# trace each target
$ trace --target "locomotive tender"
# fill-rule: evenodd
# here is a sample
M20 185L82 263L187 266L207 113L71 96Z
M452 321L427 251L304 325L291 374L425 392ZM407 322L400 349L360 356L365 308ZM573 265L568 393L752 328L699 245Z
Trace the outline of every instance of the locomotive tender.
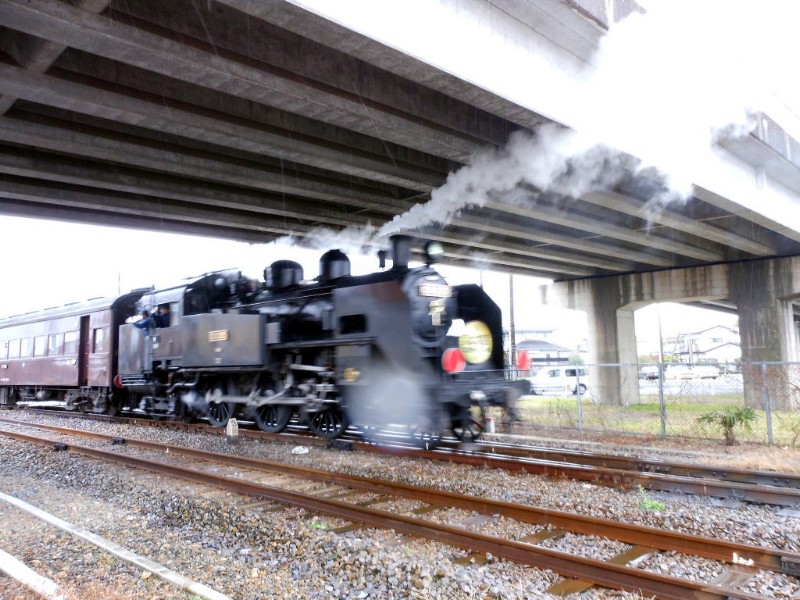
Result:
M506 380L500 310L479 286L471 285L450 286L430 265L435 260L431 253L425 267L409 268L410 237L393 237L393 267L369 275L351 276L349 258L337 249L321 256L319 277L306 283L300 264L279 259L264 271L264 282L249 280L236 271L215 272L169 289L136 291L98 305L74 305L68 323L57 310L0 321L0 374L0 405L57 400L62 406L100 412L130 411L160 417L207 417L211 424L222 427L233 417L252 419L265 431L280 432L296 413L314 433L327 439L339 437L352 422L368 433L401 423L428 447L448 428L461 439L476 439L482 427L471 415L471 407L502 406L510 411L526 383ZM143 309L153 311L169 306L169 326L141 329L123 321ZM103 375L100 380L89 379L96 335L108 336ZM48 350L60 346L50 338L77 329L79 351L65 343L51 356ZM33 353L23 358L16 346L33 338ZM67 378L58 371L71 368Z

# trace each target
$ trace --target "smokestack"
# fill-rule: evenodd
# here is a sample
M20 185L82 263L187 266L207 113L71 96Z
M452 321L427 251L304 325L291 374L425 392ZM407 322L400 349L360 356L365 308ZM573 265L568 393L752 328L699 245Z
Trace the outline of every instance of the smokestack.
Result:
M411 237L404 235L394 235L390 237L392 244L392 257L393 263L392 270L398 270L407 269L410 258Z

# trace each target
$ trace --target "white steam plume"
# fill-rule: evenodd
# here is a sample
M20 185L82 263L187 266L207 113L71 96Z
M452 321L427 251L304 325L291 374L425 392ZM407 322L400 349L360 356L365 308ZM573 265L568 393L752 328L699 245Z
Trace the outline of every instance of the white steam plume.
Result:
M299 247L317 250L339 249L349 255L366 255L371 253L375 244L376 229L372 224L359 227L351 226L339 231L324 227L318 227L311 230L303 237L286 236L276 239L273 243L279 246L294 247Z
M449 175L445 184L433 192L431 200L390 221L379 231L382 236L435 223L446 224L464 208L484 206L489 201L521 203L534 201L538 191L574 196L596 189L610 188L627 174L644 169L664 185L664 191L651 201L655 213L664 205L688 196L694 176L714 155L714 142L721 136L743 135L751 129L753 114L761 109L775 118L783 116L797 120L800 109L800 84L793 71L798 51L794 29L800 21L800 2L793 0L664 0L640 1L647 12L634 14L612 27L601 43L590 71L585 75L581 97L564 98L570 107L569 130L549 125L532 134L518 131L504 148L479 153L469 165Z
M798 47L795 29L800 19L800 4L794 0L639 0L647 12L633 14L609 30L593 59L593 69L586 79L585 106L575 112L571 126L585 135L630 153L666 173L677 191L689 190L693 174L708 160L718 137L742 135L750 131L754 112L783 113L786 107L779 107L776 94L780 94L800 111L800 87L795 76Z
M445 184L432 192L430 201L413 207L402 215L397 216L380 230L380 235L388 235L402 230L417 229L433 222L447 223L464 208L484 206L491 200L519 203L527 202L533 193L530 188L567 195L576 195L612 185L625 174L625 170L636 166L636 161L631 161L620 153L595 143L586 137L553 125L539 127L535 135L520 131L511 135L508 144L503 148L478 154L470 165L455 172L450 173Z

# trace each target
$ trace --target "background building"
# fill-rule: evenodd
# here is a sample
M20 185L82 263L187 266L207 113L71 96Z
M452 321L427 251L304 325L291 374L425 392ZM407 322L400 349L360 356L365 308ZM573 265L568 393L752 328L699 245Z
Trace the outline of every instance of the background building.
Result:
M692 365L706 363L737 363L741 361L741 352L739 332L737 328L718 325L696 332L680 334L675 341L673 353L678 362Z

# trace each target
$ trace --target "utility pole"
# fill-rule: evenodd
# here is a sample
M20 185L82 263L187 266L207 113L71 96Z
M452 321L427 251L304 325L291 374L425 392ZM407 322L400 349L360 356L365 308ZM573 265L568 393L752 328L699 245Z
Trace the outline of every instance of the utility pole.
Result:
M509 332L510 338L510 361L513 371L513 375L512 379L517 379L518 375L516 361L516 350L515 327L514 304L514 278L513 274L509 274L510 312L509 310L510 322L510 328Z
M663 342L662 330L661 309L661 304L657 303L657 311L658 333L659 338L658 361L662 365L664 361Z

